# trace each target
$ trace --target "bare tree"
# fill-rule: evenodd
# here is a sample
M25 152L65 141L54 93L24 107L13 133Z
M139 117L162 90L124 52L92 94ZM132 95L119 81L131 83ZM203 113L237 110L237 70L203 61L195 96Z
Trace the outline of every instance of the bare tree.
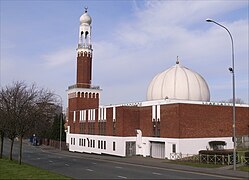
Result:
M48 114L47 111L49 111L48 105L52 103L49 102L54 102L54 94L47 90L41 89L40 91L34 84L29 87L23 82L14 82L12 86L8 86L0 92L3 99L3 111L5 111L7 121L7 135L11 142L10 155L10 159L12 159L12 154L14 138L18 137L20 142L19 155L19 164L21 164L22 158L22 145L23 137L29 132L36 127L36 124L44 122L47 120L46 115Z
M3 156L3 149L4 139L6 132L5 134L6 128L6 124L5 111L3 110L2 103L1 92L0 94L0 135L1 141L0 139L1 144L0 149L0 160Z
M4 129L7 137L11 140L11 144L10 149L9 159L12 160L12 155L14 140L17 135L16 129L16 125L15 118L17 115L17 107L16 109L17 102L16 102L20 87L15 87L17 88L11 87L6 87L6 89L2 89L0 95L1 93L1 108L3 112L4 121L3 119L4 125Z

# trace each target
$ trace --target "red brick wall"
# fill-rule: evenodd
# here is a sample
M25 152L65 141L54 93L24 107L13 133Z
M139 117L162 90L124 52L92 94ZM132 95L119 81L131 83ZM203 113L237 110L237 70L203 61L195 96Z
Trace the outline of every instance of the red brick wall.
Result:
M84 87L90 87L92 76L92 57L91 55L87 55L87 52L84 52L84 57L83 54L78 54L77 61L77 78L76 80L77 84L82 84L87 86Z
M140 125L140 129L142 132L142 136L152 136L153 133L152 128L152 107L150 106L146 106L148 107L142 107L138 108L140 109L140 122L139 120Z
M232 136L232 106L224 106L204 105L180 104L180 138L199 137L219 137L223 136L225 137ZM249 108L236 107L236 135L248 135L249 125Z
M123 136L136 136L136 132L135 131L136 129L140 129L139 124L140 124L139 121L140 117L139 119L140 112L139 114L139 108L137 107L124 107L123 110L123 128L124 126L123 132Z
M160 137L177 138L179 138L179 128L180 128L179 124L180 120L179 115L179 104L171 104L167 105L162 105L160 106L161 110L160 121Z
M72 98L68 100L68 113L69 117L68 119L68 123L71 128L70 129L71 133L78 133L80 132L79 125L79 119L80 115L79 114L79 110L90 109L98 108L99 106L99 98L95 97L96 98L89 97L85 97L81 96L83 97L78 97ZM73 112L76 111L76 120L77 121L73 122ZM95 116L96 120L98 117L98 116L96 113ZM96 130L96 125L95 127L95 132ZM88 116L87 114L87 118L88 120ZM87 126L86 129L88 129Z
M216 137L228 137L232 136L232 107L230 106L187 104L169 104L167 105L161 105L160 124L160 137L169 138L193 138ZM142 135L151 137L153 136L152 115L152 106L143 107L121 106L116 108L116 136L136 136L135 130L138 129L142 130ZM240 136L249 134L249 108L236 107L236 135ZM113 135L113 107L107 108L106 135ZM76 107L82 110L85 106L76 106L76 99L72 99L70 103L73 111ZM71 132L78 132L77 123L68 122L71 127ZM98 134L97 119L97 111L96 111L95 134ZM73 114L69 112L69 119L72 120Z
M112 136L113 134L113 108L111 107L109 108L107 108L106 111L106 135L108 136Z

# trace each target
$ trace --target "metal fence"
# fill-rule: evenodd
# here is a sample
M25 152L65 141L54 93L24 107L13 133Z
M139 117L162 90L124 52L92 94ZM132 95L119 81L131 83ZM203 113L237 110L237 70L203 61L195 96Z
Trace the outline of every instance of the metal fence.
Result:
M175 153L171 153L170 155L170 159L173 160L185 161L190 162L202 163L213 164L228 165L232 165L233 163L233 155L215 155L197 154L189 154ZM241 157L236 156L236 163L246 164L249 165L249 158L247 158L244 156L239 156Z

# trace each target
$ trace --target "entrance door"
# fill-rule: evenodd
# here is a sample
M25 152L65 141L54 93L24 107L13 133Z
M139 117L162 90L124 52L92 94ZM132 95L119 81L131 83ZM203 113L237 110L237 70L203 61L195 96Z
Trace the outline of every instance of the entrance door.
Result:
M151 157L156 158L164 159L165 157L165 143L163 142L151 142Z
M136 155L136 145L135 141L127 141L126 144L126 156L132 156Z

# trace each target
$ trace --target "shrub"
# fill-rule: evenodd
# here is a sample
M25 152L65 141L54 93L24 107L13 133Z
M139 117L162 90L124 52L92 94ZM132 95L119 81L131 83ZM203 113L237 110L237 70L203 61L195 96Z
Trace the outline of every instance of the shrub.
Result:
M211 141L210 140L209 145L213 150L217 150L224 149L224 147L226 144L226 142L224 141Z

